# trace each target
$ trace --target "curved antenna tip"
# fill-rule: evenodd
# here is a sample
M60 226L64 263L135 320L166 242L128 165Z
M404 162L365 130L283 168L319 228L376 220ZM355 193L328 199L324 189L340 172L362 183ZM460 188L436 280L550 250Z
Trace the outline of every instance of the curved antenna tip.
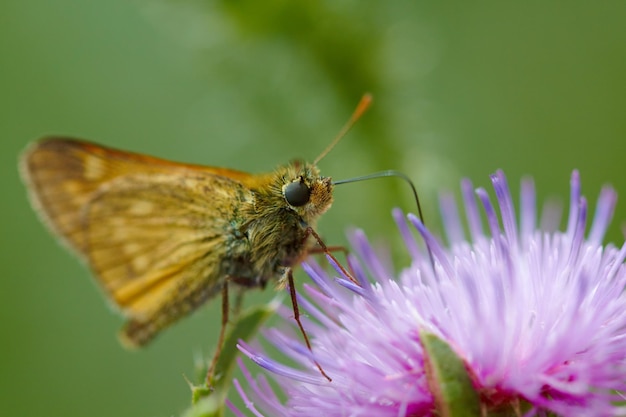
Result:
M313 165L317 165L321 159L325 157L334 147L347 133L357 121L370 106L373 100L373 96L369 93L365 93L362 97L350 118L346 124L342 128L338 134L333 140L322 152L318 157L314 160Z

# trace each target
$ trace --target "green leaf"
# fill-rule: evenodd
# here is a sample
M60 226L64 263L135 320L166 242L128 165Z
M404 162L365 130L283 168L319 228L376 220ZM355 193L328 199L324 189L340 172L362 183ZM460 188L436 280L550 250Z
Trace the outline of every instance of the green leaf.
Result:
M438 415L445 417L465 417L480 416L480 402L479 397L473 386L462 359L457 356L447 343L431 333L420 332L420 338L425 352L425 367L429 389L434 397Z
M233 374L236 367L236 357L239 352L235 347L240 340L246 341L254 336L262 324L273 315L280 303L276 298L270 303L252 307L241 313L229 328L226 335L223 349L217 361L213 378L209 387L204 380L200 385L191 385L192 393L192 407L181 416L186 417L219 417L223 416L224 403L229 389L232 384ZM207 370L206 364L199 373L201 379L205 377Z
M191 407L182 414L181 417L219 417L223 416L223 412L224 404L223 399L221 402L216 396L211 396L200 399Z

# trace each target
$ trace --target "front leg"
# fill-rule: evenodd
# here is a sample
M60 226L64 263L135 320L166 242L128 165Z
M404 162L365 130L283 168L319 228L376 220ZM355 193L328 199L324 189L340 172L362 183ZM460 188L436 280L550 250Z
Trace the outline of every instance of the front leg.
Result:
M355 284L360 286L360 284L353 276L353 274L349 273L341 264L331 252L331 248L333 251L337 247L329 247L325 245L321 238L314 229L310 226L306 226L304 235L303 242L306 242L311 235L316 241L320 247L319 249L311 249L305 252L305 256L316 251L317 253L321 252L330 257L341 271L343 275ZM339 247L338 251L339 250L344 251L347 255L347 251L345 248Z
M313 352L309 339L305 331L300 318L300 314L298 305L297 300L297 296L294 283L293 277L293 273L292 268L287 268L286 272L288 285L294 314L294 318L304 338L304 340L309 351ZM321 374L331 383L332 380L326 373L318 362L314 358L313 360Z

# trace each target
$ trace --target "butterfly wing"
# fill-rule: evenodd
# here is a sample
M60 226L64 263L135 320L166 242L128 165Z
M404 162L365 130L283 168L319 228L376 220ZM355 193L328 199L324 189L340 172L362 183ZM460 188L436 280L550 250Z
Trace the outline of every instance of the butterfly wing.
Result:
M66 138L46 138L31 145L22 156L20 165L22 177L28 188L31 202L46 224L79 254L84 257L83 243L84 235L80 212L96 190L114 179L136 174L172 174L183 175L191 173L203 173L231 179L236 182L250 181L255 176L239 171L188 164L182 164L166 160L105 147L85 141Z
M250 176L241 172L175 163L155 158L122 152L75 140L53 139L40 142L27 150L23 159L22 171L31 192L31 199L48 225L88 262L105 292L130 320L124 331L126 341L133 345L143 345L160 330L191 311L208 298L218 292L223 284L223 262L225 256L246 251L245 240L232 242L233 228L241 206L252 202L252 194L236 179L244 179Z

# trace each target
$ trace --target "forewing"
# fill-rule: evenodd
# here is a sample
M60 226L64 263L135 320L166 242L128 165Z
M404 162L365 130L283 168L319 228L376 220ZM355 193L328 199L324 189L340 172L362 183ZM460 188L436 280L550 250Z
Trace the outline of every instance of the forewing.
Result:
M82 211L97 189L114 180L138 174L151 174L186 175L193 173L203 173L231 179L236 182L247 181L254 176L239 171L178 163L143 155L108 148L84 141L65 138L46 138L31 145L23 154L21 160L21 173L29 191L31 202L46 224L80 255L85 258L84 243L85 236Z
M237 181L251 177L242 172L176 163L146 156L123 152L80 141L68 139L49 139L37 143L27 150L22 158L22 173L30 191L31 199L46 223L89 263L103 288L126 315L135 318L147 317L168 304L184 303L190 292L203 288L207 296L219 286L221 260L227 253L229 227L241 204L251 198L248 191Z

